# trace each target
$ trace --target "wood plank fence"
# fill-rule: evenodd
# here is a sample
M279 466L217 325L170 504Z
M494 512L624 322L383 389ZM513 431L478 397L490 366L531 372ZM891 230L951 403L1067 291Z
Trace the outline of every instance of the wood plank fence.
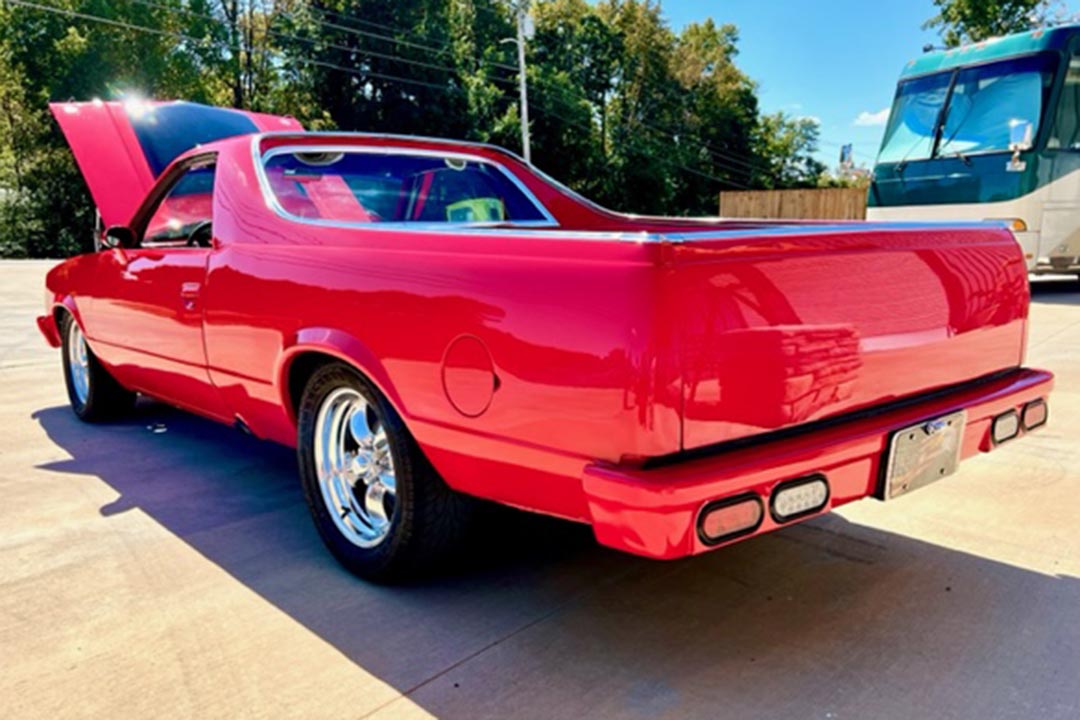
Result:
M867 190L863 188L819 188L776 190L727 191L719 193L719 213L722 217L741 218L839 219L844 220L865 219Z

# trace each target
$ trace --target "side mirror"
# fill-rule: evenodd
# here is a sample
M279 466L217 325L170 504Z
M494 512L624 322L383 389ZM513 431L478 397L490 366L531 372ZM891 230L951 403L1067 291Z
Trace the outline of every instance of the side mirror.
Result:
M102 243L105 248L130 248L135 246L135 239L134 234L131 229L125 226L111 226L105 232L102 238Z
M1033 144L1033 126L1030 121L1018 119L1010 120L1009 127L1009 149L1015 152L1019 152L1029 150Z

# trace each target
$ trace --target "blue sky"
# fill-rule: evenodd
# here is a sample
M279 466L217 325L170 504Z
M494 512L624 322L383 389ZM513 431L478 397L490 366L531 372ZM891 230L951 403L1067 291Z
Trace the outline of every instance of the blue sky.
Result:
M840 144L853 142L856 163L871 165L882 136L886 109L890 105L899 73L906 62L921 53L923 45L939 41L935 32L921 30L922 22L936 14L931 0L694 0L662 0L663 11L674 29L710 16L718 22L732 22L740 31L738 66L758 83L760 105L765 112L780 111L819 119L821 128L821 159L835 166ZM1080 2L1073 0L1067 4L1072 11Z

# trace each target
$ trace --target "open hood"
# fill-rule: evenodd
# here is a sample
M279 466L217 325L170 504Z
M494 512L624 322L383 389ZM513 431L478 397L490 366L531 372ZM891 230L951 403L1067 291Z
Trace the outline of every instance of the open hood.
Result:
M302 131L303 127L293 118L209 106L185 102L157 102L139 101L107 102L96 100L91 102L51 103L50 108L72 150L105 226L127 223L158 177L173 159L193 147L232 136L269 131Z

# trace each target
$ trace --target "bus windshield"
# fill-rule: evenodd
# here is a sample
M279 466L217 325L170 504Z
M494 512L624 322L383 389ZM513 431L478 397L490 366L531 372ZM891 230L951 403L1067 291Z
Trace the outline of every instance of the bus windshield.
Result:
M1030 123L1034 138L1053 82L1056 55L1040 54L929 75L900 82L878 159L881 163L920 160L949 155L1005 151L1009 149L1010 127L1018 122Z

